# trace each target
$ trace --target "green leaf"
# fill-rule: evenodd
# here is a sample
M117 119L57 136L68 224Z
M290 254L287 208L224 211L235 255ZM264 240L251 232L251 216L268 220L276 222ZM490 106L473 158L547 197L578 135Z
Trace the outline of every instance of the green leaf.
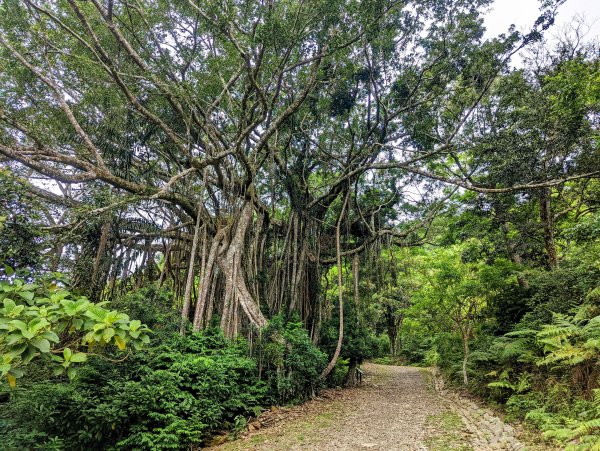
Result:
M75 378L77 374L77 370L75 368L71 367L70 366L67 370L67 374L69 378L71 380Z
M28 325L28 329L34 332L37 332L44 327L50 324L45 318L43 318L37 317L30 321Z
M22 313L25 308L25 306L23 305L18 305L10 312L10 316L12 317L16 317L18 316Z
M37 338L39 339L34 339L30 341L30 343L41 351L41 352L46 353L50 352L50 343L47 339L43 338Z
M6 298L5 300L4 298L3 304L7 314L11 312L16 306L16 303L12 300L8 298Z
M65 348L63 351L63 355L65 360L70 360L72 356L72 350L71 352L70 348Z
M132 320L129 325L130 329L130 330L135 331L139 329L141 325L141 321L137 320Z
M121 351L125 350L126 346L126 342L118 335L114 337L114 340L117 345L117 346Z
M55 362L61 363L65 361L64 360L62 356L54 354L51 355L51 360Z
M112 338L115 334L115 330L112 328L110 327L106 329L103 334L103 340L107 343L109 343Z
M48 330L49 331L46 331L40 336L52 342L57 343L61 340L60 339L56 333L52 331Z
M65 370L66 369L62 366L55 366L53 369L53 375L58 376L63 374Z
M33 345L29 345L26 350L21 356L22 360L24 364L28 363L32 360L36 353L36 349Z
M18 342L23 340L24 337L20 331L14 331L7 336L6 345L10 346Z
M85 353L79 352L74 354L73 354L70 360L72 362L79 363L84 362L87 360L87 356Z
M32 339L35 335L36 334L32 331L26 330L21 332L23 337L27 339Z
M23 321L19 320L13 320L9 322L9 324L17 328L22 332L24 332L28 330L27 326Z
M27 345L28 344L24 343L12 348L7 354L13 358L21 355L27 349Z
M13 268L7 265L4 265L4 270L7 277L11 277L15 272Z
M107 314L106 310L96 306L91 306L85 313L86 316L96 321L100 322L104 321L105 318Z
M24 375L24 371L22 369L18 368L12 368L9 372L9 374L12 374L15 378L19 378L23 376Z
M64 309L66 314L70 316L74 316L77 312L77 308L74 301L64 299L60 301L60 303ZM52 296L53 300L55 297L59 298L55 295Z
M24 299L28 301L32 301L33 300L35 295L33 292L29 291L22 291L17 293L20 296Z

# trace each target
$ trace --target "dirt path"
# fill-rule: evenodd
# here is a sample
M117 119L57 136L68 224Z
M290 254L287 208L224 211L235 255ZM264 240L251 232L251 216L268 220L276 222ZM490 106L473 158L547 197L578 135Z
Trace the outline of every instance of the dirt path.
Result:
M250 431L241 439L223 444L210 449L231 450L449 450L521 450L526 448L515 438L513 428L506 425L489 411L454 393L444 389L442 384L427 371L417 368L368 364L364 366L366 379L361 387L345 390L326 390L321 398L296 407L282 409L267 413L249 426Z

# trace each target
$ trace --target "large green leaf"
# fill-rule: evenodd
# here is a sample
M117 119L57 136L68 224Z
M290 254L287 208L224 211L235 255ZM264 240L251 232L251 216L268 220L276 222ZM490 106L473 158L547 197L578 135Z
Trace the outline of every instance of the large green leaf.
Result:
M50 352L50 343L47 339L43 338L38 338L30 341L31 344L41 351L41 352L46 353Z

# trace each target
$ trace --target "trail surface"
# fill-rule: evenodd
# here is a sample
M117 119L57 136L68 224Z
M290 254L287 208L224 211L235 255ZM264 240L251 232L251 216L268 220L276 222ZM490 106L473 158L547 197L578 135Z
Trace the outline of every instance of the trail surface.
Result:
M468 399L450 390L444 389L441 379L434 377L431 372L419 368L368 364L363 367L365 371L365 380L362 386L345 390L327 390L317 399L299 406L274 410L263 415L249 424L249 432L241 439L219 445L210 449L231 450L490 450L525 450L525 446L516 438L514 429L504 423L490 411L480 407ZM528 450L537 448L527 446Z

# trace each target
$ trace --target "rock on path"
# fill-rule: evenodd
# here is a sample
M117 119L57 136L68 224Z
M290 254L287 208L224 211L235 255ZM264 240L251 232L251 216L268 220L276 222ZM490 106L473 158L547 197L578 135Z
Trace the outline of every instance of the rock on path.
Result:
M367 364L363 367L366 377L365 382L361 387L345 390L328 390L323 393L323 397L300 406L270 412L250 424L250 431L242 439L222 444L210 449L235 450L439 450L445 449L468 450L521 450L526 448L515 437L513 428L505 424L489 410L483 409L471 401L450 390L445 389L441 379L425 370L411 367L388 366Z

